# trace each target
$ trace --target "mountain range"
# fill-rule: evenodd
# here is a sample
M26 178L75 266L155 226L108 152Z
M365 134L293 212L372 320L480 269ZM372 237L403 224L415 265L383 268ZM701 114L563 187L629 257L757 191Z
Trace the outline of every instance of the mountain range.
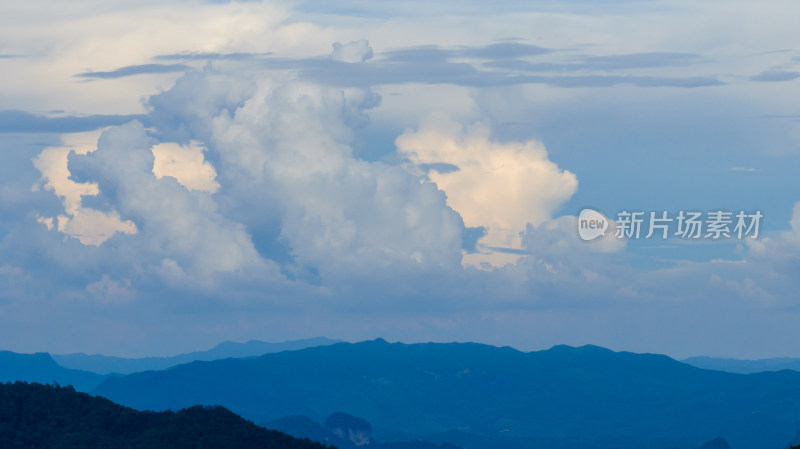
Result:
M71 385L79 391L87 392L95 388L104 380L106 376L87 371L70 369L60 366L48 353L22 354L6 351L0 351L0 382L23 381L45 383L56 383L64 385Z
M301 349L317 346L335 344L337 340L320 337L308 339L298 340L275 343L252 340L245 343L224 342L207 351L200 351L168 357L127 358L99 355L74 354L62 355L53 355L46 353L23 354L7 351L0 351L0 382L9 382L20 381L72 385L77 391L88 392L95 388L109 375L118 376L142 371L161 370L177 365L199 360L213 360L231 358L244 358L258 356L269 353Z
M386 442L414 439L453 444L469 449L514 448L588 449L691 448L723 436L734 449L785 448L800 427L800 372L786 371L745 375L700 369L662 355L616 352L594 346L575 347L557 346L545 351L527 352L472 343L391 344L381 339L353 344L344 343L269 354L254 358L193 362L163 370L108 378L92 392L134 408L158 410L178 409L197 404L219 404L259 424L302 414L318 422L339 410L370 421L375 438Z
M258 423L295 435L348 447L348 440L338 439L324 423L327 415L341 411L366 418L374 428L371 448L427 448L446 443L469 449L541 447L545 449L667 447L692 448L723 435L735 449L776 448L800 442L800 371L776 371L791 366L797 359L746 360L694 358L679 362L662 355L616 352L593 346L578 347L558 346L546 351L526 352L471 343L405 345L378 340L352 344L321 338L277 343L223 343L211 349L172 357L129 359L103 356L0 353L0 382L21 380L74 386L77 391L91 392L139 409L176 410L199 404L222 405ZM105 373L132 372L141 367L150 371L126 375Z
M53 360L63 367L71 369L89 371L100 374L129 374L137 372L155 370L163 370L176 365L197 361L208 361L229 358L242 358L258 356L269 353L302 349L306 348L334 344L340 341L320 337L307 339L279 342L268 342L253 340L244 343L230 342L223 342L209 350L199 351L166 357L125 358L101 355L97 354L89 355L82 353L59 355L52 355Z
M726 358L704 357L693 357L682 360L685 363L701 368L723 371L742 374L750 374L762 372L788 370L800 371L800 359L796 358L772 358L749 360Z

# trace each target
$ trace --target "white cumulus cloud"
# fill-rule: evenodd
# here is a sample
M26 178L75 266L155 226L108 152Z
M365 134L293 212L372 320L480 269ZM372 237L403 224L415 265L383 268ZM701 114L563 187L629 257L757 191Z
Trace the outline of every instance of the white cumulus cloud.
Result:
M442 116L433 116L422 123L417 131L408 130L396 140L398 151L409 159L417 168L428 171L427 177L446 193L448 204L461 214L467 227L485 227L486 233L479 241L479 246L488 251L489 256L478 254L468 255L465 262L471 265L479 265L486 262L496 266L516 260L514 253L493 252L491 248L521 249L521 236L528 224L537 225L551 218L555 210L575 193L578 183L574 174L560 168L550 160L543 145L537 141L517 142L496 142L491 139L491 130L485 124L477 123L465 128L458 123Z
M189 189L215 193L220 186L216 181L216 173L213 166L204 159L205 148L200 141L192 141L189 145L185 146L172 142L155 144L152 148L154 159L153 173L159 178L166 176L175 178L180 184Z
M333 50L330 55L331 59L342 62L352 63L365 62L373 57L373 51L368 42L369 41L361 39L363 40L353 41L346 44L342 44L338 42L333 43Z
M71 152L84 155L94 151L100 131L94 132L66 134L62 136L63 146L45 148L33 161L34 165L42 174L41 182L47 190L52 190L62 201L66 213L53 217L39 217L38 221L51 230L56 227L58 231L77 239L85 245L100 245L117 233L136 234L138 230L132 221L122 219L115 210L106 212L84 207L81 200L85 196L95 196L100 193L96 183L83 183L72 181L68 167L68 157Z
M444 195L435 185L409 173L402 168L356 158L350 145L353 124L363 123L365 110L377 104L375 94L362 89L342 90L297 82L278 84L265 81L234 115L221 114L212 121L212 139L219 163L217 169L226 194L224 181L229 183L230 193L237 192L241 197L230 200L242 204L253 204L244 192L260 192L261 208L273 207L272 214L281 224L280 238L289 245L299 264L307 264L324 272L366 273L395 264L448 267L458 267L463 224L459 216L446 204ZM243 219L257 229L259 219L251 217ZM238 212L240 216L248 215L247 210Z
M188 190L171 177L157 178L153 173L154 159L152 147L155 143L138 121L109 129L100 138L97 150L87 155L71 157L69 168L74 176L95 180L104 196L121 214L140 224L140 234L120 244L126 249L125 256L133 259L134 264L145 264L158 272L166 259L174 261L193 281L204 283L213 282L215 275L228 273L245 274L252 272L274 273L269 264L260 257L243 225L227 219L219 213L217 204L207 192Z

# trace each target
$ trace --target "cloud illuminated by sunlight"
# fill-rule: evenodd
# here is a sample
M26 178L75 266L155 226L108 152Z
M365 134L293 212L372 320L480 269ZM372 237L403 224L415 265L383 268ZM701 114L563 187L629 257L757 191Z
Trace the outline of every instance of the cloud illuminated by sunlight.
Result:
M465 254L464 264L478 266L485 263L498 267L513 262L520 257L514 250L521 250L521 235L528 224L537 225L552 218L553 212L577 191L577 178L571 172L562 170L550 160L543 145L536 141L500 143L492 141L490 129L486 125L478 123L464 129L460 124L445 117L438 116L427 119L416 132L408 130L396 140L397 149L418 167L432 167L427 174L428 178L447 194L448 204L460 213L467 227L485 227L486 233L478 242L479 254ZM436 169L444 164L451 169Z
M201 142L193 141L187 146L182 146L176 143L162 143L152 146L154 158L153 174L159 179L165 176L173 177L182 185L190 190L197 190L212 193L216 192L220 187L216 180L216 172L213 166L204 159L205 148Z
M56 227L58 231L77 239L84 245L98 246L117 233L134 234L138 232L134 222L122 219L116 211L104 212L82 206L82 197L99 195L97 183L81 183L71 180L68 165L68 157L71 152L84 155L95 150L98 137L103 130L91 132L62 134L63 146L45 148L33 161L35 167L40 171L42 176L39 184L33 186L34 190L40 188L40 183L45 189L53 191L61 200L66 212L55 217L38 217L37 221L43 224L50 230Z

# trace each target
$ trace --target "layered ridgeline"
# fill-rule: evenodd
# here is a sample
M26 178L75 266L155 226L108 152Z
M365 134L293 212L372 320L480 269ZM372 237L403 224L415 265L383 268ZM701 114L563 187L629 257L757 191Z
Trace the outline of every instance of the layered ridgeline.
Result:
M106 376L87 371L69 369L58 365L48 353L22 354L5 351L0 351L0 382L8 382L21 381L47 383L58 383L64 385L72 385L80 391L90 391L102 382Z
M0 384L0 448L47 449L87 449L91 448L166 449L200 448L207 449L324 449L323 445L306 440L300 440L283 433L257 426L221 407L206 407L198 406L175 412L141 412L115 404L108 400L76 392L73 388L23 383Z
M748 374L771 371L791 370L800 371L800 359L796 358L773 358L749 360L709 357L693 357L682 360L683 362L700 368L724 371L743 374Z
M196 362L161 371L108 379L93 392L138 409L179 409L195 404L220 404L260 424L291 415L305 415L320 423L332 412L343 411L370 421L376 440L387 441L416 438L437 442L448 442L471 449L496 448L656 448L693 448L722 436L736 449L786 447L800 427L800 373L790 371L744 375L699 369L660 355L617 352L591 346L576 348L562 346L531 353L477 344L393 344L377 340L354 344L341 344L266 355L257 358Z
M204 361L231 358L243 358L259 356L264 354L334 344L338 341L321 337L275 343L252 340L245 343L224 342L209 350L193 352L169 357L125 358L100 355L73 354L65 355L53 355L46 353L23 354L0 350L0 382L13 382L18 381L48 383L55 383L74 386L78 391L88 392L95 388L109 375L117 375L152 370L162 370L177 365L199 360Z
M89 355L81 353L61 355L52 355L53 359L63 367L72 369L89 371L101 374L108 374L112 373L125 374L151 370L163 370L176 365L188 363L194 361L208 361L229 358L243 358L290 350L297 350L311 347L335 344L340 341L320 337L315 338L278 342L268 342L253 340L244 343L232 342L223 342L209 350L192 352L168 357L125 358L101 355Z

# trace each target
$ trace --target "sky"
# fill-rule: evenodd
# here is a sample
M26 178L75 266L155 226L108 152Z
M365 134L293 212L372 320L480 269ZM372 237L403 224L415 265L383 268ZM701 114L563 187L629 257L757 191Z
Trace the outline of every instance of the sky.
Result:
M679 358L700 355L752 358L800 355L800 105L800 29L795 25L800 8L795 1L511 1L506 3L426 1L164 1L35 0L0 3L0 348L19 352L94 353L127 356L166 355L211 347L222 341L279 341L318 336L354 341L380 337L400 341L473 341L534 351L558 344L595 344L618 350L663 353ZM606 221L607 232L592 240L581 239L578 216L587 208ZM679 213L697 211L703 232L695 239L679 233ZM727 212L729 237L707 234L714 213ZM641 235L624 232L627 212L645 217ZM670 227L646 238L653 213ZM736 236L738 213L759 226Z

